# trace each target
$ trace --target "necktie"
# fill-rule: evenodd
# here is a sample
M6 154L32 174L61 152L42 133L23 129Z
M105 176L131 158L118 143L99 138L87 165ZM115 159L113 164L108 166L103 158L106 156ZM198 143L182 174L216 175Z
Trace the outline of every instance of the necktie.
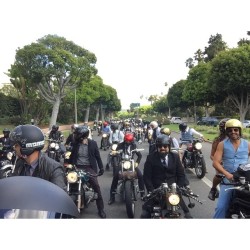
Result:
M167 168L167 163L165 157L162 161L163 166L166 168Z
M29 165L25 165L25 175L27 176L31 176L31 172L30 169L31 171L31 166Z

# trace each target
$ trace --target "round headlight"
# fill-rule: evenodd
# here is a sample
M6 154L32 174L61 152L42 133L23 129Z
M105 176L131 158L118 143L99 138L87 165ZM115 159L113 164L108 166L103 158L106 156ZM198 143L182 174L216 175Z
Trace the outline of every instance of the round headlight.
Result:
M65 159L69 159L71 154L71 152L67 151L65 154Z
M57 143L52 142L50 145L51 148L55 148L56 144Z
M195 147L198 151L199 150L202 148L202 144L199 142L198 141L195 145Z
M13 155L13 153L12 152L8 152L7 155L7 159L10 160L12 159Z
M111 148L112 151L116 151L118 145L117 144L113 144Z
M55 144L55 149L58 150L59 148L59 144Z
M171 194L168 199L170 204L174 206L178 205L180 201L180 197L176 194Z
M78 180L78 176L76 172L71 172L69 173L68 173L67 177L67 181L70 183L74 183Z
M107 136L107 134L103 134L103 136L101 137L106 138Z
M131 166L131 162L129 161L125 161L123 165L124 170L125 169L129 169Z

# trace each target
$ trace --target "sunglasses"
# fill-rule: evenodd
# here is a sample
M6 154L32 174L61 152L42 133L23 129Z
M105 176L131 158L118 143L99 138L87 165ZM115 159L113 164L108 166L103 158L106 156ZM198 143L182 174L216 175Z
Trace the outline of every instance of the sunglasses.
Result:
M231 133L234 132L239 132L239 129L237 128L231 128L227 129L227 132Z
M158 144L157 147L160 148L162 147L166 148L170 145L166 144Z

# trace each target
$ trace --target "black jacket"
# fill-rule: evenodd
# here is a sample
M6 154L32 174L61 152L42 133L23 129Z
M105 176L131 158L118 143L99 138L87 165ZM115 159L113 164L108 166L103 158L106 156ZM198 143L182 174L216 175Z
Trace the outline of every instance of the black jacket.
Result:
M170 185L175 182L179 187L183 187L185 182L184 168L183 167L180 160L179 155L171 152L168 155L168 166L166 169L162 164L161 159L159 154L157 151L153 153L149 155L148 155L144 165L143 177L147 191L150 192L159 187L162 183L167 182L169 186Z
M46 153L40 152L39 156L38 165L35 169L35 170L32 176L40 178L48 181L53 183L62 188L62 189L66 191L66 178L64 169L62 165L58 162L48 157ZM26 163L24 159L19 158L16 163L15 168L13 175L16 176L25 176L25 167Z
M98 168L100 169L104 169L103 166L102 160L100 154L96 141L92 140L93 139L88 139L88 150L89 158L91 166L96 173L98 172ZM73 146L69 161L69 163L76 165L78 156L78 154L80 143L74 143Z

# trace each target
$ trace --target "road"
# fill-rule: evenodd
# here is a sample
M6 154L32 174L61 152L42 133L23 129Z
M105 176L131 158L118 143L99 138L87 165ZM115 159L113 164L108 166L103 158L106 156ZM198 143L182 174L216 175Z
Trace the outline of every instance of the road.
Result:
M199 194L199 200L201 200L203 204L200 204L194 201L195 207L190 210L191 215L192 213L193 218L202 219L207 219L212 218L214 212L216 201L212 201L207 198L209 191L211 187L213 177L215 173L212 163L209 157L211 148L211 143L207 142L203 142L203 152L205 159L208 173L206 175L203 179L198 179L192 171L188 170L187 172L190 183L191 188L195 194ZM125 204L119 201L119 196L118 198L116 194L116 201L113 205L108 205L109 195L112 178L112 171L105 171L104 175L99 177L98 180L101 187L103 197L104 201L105 211L108 219L128 219L126 212ZM99 219L95 202L94 202L89 205L89 207L84 209L81 214L81 218ZM145 142L138 146L138 148L144 148L145 150L141 152L143 157L139 166L142 171L148 152L148 144L149 143ZM140 218L142 203L139 199L136 203L135 218ZM107 156L110 151L99 150L105 167L107 160ZM97 132L93 130L93 139L97 141L99 147L101 137L97 136ZM175 136L178 140L179 136L177 133L172 132L172 136Z

